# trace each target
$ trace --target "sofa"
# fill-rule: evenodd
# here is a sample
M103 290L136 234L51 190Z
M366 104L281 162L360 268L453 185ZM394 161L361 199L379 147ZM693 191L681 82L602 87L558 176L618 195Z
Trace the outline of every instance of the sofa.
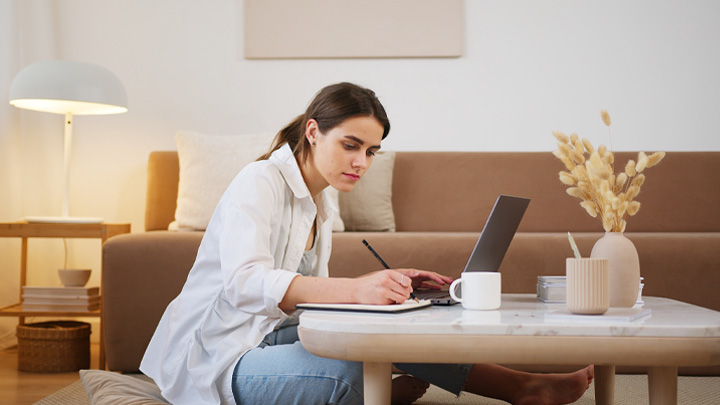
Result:
M566 194L566 187L557 179L563 164L549 152L394 152L387 199L393 213L394 229L382 231L347 230L333 233L333 250L329 265L332 277L351 277L382 268L361 242L366 238L392 267L411 267L432 270L458 278L498 194L506 194L530 198L531 202L501 266L503 293L535 293L538 276L564 275L565 259L572 255L567 236L571 231L583 256L589 255L593 245L604 234L600 221L589 216L579 204L579 200ZM637 247L644 284L643 295L668 297L720 311L720 188L715 180L720 173L720 152L670 152L660 164L647 170L647 179L637 200L643 203L640 211L629 219L625 234ZM179 292L194 261L203 233L168 231L169 225L175 220L180 168L178 151L152 152L148 162L145 231L113 237L103 247L103 289L104 337L108 370L124 372L137 372L143 353L166 306ZM720 375L720 367L680 368L680 374ZM615 161L621 164L637 157L637 152L617 152Z

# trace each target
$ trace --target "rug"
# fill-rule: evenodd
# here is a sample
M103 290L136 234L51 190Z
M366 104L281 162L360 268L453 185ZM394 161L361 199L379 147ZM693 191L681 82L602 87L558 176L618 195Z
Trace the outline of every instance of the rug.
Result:
M678 377L678 405L711 405L720 403L720 377ZM615 385L615 403L622 404L648 404L647 375L617 375ZM507 402L489 399L472 394L464 393L458 398L432 385L425 396L418 401L416 405L450 405L464 404L487 405L505 404ZM89 405L90 402L80 381L79 380L35 403L37 405ZM594 397L594 383L580 400L574 404L589 405L595 404Z
M678 405L715 405L720 404L720 377L678 377ZM647 379L647 375L617 375L615 382L615 404L649 404ZM508 404L503 401L490 399L464 392L457 398L440 389L435 388L429 391L415 404L419 405L454 405L463 404L486 405ZM582 405L595 405L594 383L575 404Z

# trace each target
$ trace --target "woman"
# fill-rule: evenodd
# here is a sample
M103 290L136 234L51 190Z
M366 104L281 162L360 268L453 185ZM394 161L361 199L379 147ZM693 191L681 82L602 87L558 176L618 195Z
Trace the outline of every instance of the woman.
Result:
M306 302L385 304L405 302L413 288L422 284L445 285L452 279L433 272L411 269L384 270L353 279L328 277L328 263L331 247L333 213L337 210L324 190L329 186L345 192L350 191L368 168L391 126L383 107L372 91L346 82L322 88L304 113L277 134L271 152L241 170L220 200L202 240L195 263L179 296L169 304L143 358L141 370L156 381L166 399L176 404L234 403L251 404L362 403L362 364L322 358L307 353L298 340L296 304ZM543 376L517 372L494 365L438 365L404 364L395 366L416 377L404 376L393 380L393 401L410 403L423 395L430 382L457 394L463 389L517 403L565 403L575 401L587 388L594 374L591 367L573 374Z

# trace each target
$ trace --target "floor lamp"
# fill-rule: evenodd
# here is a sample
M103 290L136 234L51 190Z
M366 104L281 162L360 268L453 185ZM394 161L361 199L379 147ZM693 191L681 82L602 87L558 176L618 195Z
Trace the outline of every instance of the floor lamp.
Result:
M127 98L125 90L119 79L109 70L93 64L66 61L52 60L33 63L20 71L13 80L10 88L9 103L17 108L65 115L64 134L64 161L63 165L64 181L64 197L61 217L25 217L28 222L62 222L85 223L102 222L102 218L78 217L69 217L69 169L72 145L72 121L74 115L98 115L123 113L127 111Z

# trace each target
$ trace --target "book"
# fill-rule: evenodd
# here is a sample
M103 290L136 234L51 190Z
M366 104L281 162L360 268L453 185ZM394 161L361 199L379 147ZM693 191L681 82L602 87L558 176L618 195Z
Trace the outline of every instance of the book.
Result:
M29 312L36 311L55 311L78 312L84 312L91 311L99 309L99 301L94 303L82 305L76 305L36 304L26 304L24 301L22 304L22 309Z
M55 297L63 296L68 297L82 297L99 296L99 287L66 287L44 286L23 286L23 296L32 296Z
M23 305L30 305L28 304L37 305L87 305L96 303L100 301L100 296L84 297L78 297L70 296L66 297L62 296L58 297L48 296L36 296L23 294Z
M401 304L379 305L355 304L340 304L308 303L296 304L297 309L325 310L340 311L367 312L392 313L397 313L414 310L427 307L432 305L431 300L421 300L417 301L410 299Z

